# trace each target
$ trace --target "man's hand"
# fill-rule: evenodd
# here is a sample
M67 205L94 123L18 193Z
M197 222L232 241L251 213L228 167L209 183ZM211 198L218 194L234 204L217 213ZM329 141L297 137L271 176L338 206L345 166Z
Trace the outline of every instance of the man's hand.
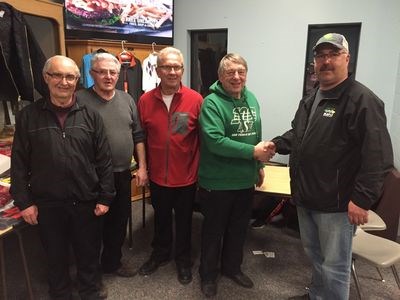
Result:
M265 175L264 169L262 168L260 168L259 171L258 182L257 180L256 186L259 187L263 184L264 179Z
M147 170L144 168L139 168L136 173L135 178L136 187L137 186L144 186L148 183L148 179Z
M275 152L275 146L273 142L265 141L261 141L255 146L254 147L253 157L257 160L261 161L262 162L267 162L274 156Z
M362 225L368 222L368 211L358 206L351 201L350 201L348 205L348 216L351 224L358 225Z
M109 208L110 207L102 204L97 203L95 208L94 211L95 215L98 216L104 215L104 214L108 212Z
M25 221L26 222L31 225L37 225L38 223L37 219L38 213L38 209L36 205L33 205L21 211L21 214L23 218Z
M276 149L276 144L275 146L274 142L270 141L264 141L264 151L265 151L269 152L272 156L271 158L275 155Z

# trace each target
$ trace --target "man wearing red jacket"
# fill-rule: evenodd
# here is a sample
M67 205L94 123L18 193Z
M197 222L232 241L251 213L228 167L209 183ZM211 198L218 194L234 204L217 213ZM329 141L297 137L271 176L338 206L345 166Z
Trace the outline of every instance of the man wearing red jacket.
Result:
M182 53L178 49L171 47L167 47L160 51L157 61L157 73L161 81L158 87L142 95L138 104L138 108L143 128L147 136L146 145L151 197L154 210L154 235L152 243L153 250L149 259L139 269L139 275L149 275L156 271L158 267L164 265L170 260L172 248L173 234L172 222L173 210L175 218L175 233L176 241L174 258L177 266L178 279L181 284L189 284L192 279L191 264L191 231L193 202L195 197L199 156L199 129L198 118L202 102L202 96L196 92L182 85L181 81L184 69Z

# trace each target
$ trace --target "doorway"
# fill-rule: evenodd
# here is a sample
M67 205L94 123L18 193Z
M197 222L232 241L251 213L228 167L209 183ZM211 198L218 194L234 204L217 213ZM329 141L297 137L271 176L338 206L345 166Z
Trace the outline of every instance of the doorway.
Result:
M209 88L218 78L217 70L219 62L223 56L227 54L227 29L216 29L212 30L195 30L191 31L191 74L190 76L191 88L197 91L204 97L209 94Z

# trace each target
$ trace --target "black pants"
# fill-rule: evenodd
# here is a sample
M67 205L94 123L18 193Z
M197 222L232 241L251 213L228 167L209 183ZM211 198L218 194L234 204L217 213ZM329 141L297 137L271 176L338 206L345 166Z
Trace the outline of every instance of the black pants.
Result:
M116 196L112 202L108 212L104 215L103 234L103 248L101 258L101 264L103 272L108 273L115 271L121 266L122 253L121 248L125 240L128 219L131 212L131 172L128 170L120 172L114 172L114 179L116 192Z
M152 204L154 211L154 236L152 244L153 249L152 258L159 261L163 261L169 259L172 251L173 237L173 222L172 218L174 210L175 216L175 260L177 265L191 267L191 243L192 221L192 212L196 189L196 184L182 187L166 187L158 185L150 181L150 188Z
M83 203L71 204L60 207L39 207L38 212L38 218L40 237L47 256L49 271L48 269L49 292L52 299L70 299L72 291L71 284L71 280L69 272L70 249L71 245L75 255L77 273L78 289L81 299L97 299L98 289L96 284L98 276L98 263L101 240L101 219L94 214L95 202Z
M201 254L199 272L202 281L215 281L219 272L219 259L221 255L221 273L228 275L235 275L241 271L241 266L243 258L243 248L246 236L248 225L251 215L252 203L254 188L239 190L215 190L211 191L199 188L199 196L201 211L204 216L202 231Z

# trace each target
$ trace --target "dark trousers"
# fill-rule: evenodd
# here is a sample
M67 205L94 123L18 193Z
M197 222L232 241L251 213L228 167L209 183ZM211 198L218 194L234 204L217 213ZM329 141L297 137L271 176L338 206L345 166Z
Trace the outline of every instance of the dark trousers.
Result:
M215 281L219 272L219 259L221 256L221 273L228 275L235 275L241 271L241 266L243 258L243 248L246 236L248 225L251 215L252 203L254 188L239 190L215 190L211 191L201 188L199 190L199 196L201 211L204 216L202 230L201 254L199 272L202 281Z
M103 233L103 248L101 258L101 264L103 272L108 273L115 271L121 266L122 253L121 248L125 240L128 219L131 212L131 174L130 170L119 172L114 172L114 181L115 183L116 195L111 204L109 210L104 216Z
M191 243L192 221L192 212L196 189L196 184L182 187L166 187L158 185L150 181L150 188L152 205L154 209L154 237L152 243L153 250L152 254L152 258L158 261L168 260L171 256L173 240L173 210L175 217L175 260L177 265L187 267L191 267Z
M60 207L39 207L38 212L38 219L40 236L48 261L48 269L49 293L52 299L71 299L71 280L69 272L70 250L71 245L75 256L77 272L78 289L81 299L97 299L98 289L96 284L98 276L98 263L101 240L101 218L94 215L95 202L83 203L71 204Z

